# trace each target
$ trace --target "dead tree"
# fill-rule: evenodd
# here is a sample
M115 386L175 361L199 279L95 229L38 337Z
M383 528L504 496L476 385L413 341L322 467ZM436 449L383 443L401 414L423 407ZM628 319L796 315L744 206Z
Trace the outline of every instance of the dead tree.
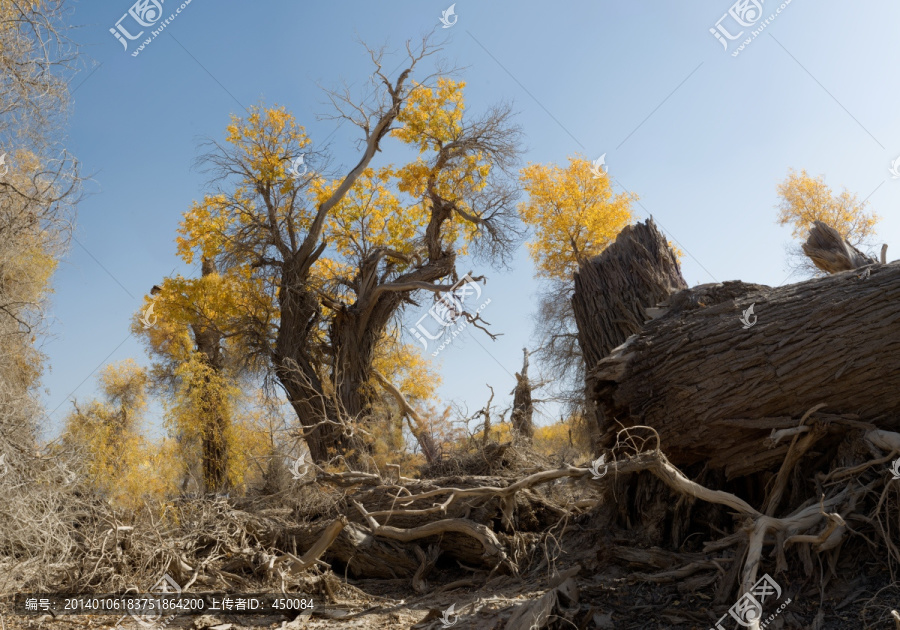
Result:
M705 285L679 292L646 311L645 321L633 336L587 368L588 395L597 406L602 444L610 445L621 426L650 425L660 433L661 445L674 464L683 466L702 461L712 468L723 468L732 477L768 469L785 458L786 443L774 448L766 441L771 431L796 427L796 419L817 408L810 421L828 434L864 427L896 430L900 424L900 400L894 394L900 387L900 262L887 265L870 264L863 272L847 271L779 288L735 282ZM639 318L637 293L622 277L620 263L604 267L603 255L591 267L601 278L608 267L613 281L592 283L600 288L623 283L625 288L600 297L576 294L587 348L597 339L614 339ZM831 268L871 261L828 235L827 226L817 225L805 249ZM600 300L614 310L586 318L585 304ZM622 232L627 244L632 247L633 237ZM636 275L635 285L646 286L644 279ZM615 317L624 311L634 318Z
M476 416L480 414L484 417L482 440L482 449L488 444L491 427L491 405L494 395L494 389L489 385L487 385L491 392L490 398L483 409L476 413Z
M579 334L579 340L586 366L593 366L633 334L640 332L647 318L646 309L666 299L670 294L689 287L681 274L676 256L651 219L644 222L624 228L614 243L596 257L581 265L574 279L575 290L572 303Z
M624 228L614 243L599 255L583 263L575 274L572 306L586 372L585 413L591 436L591 443L596 450L600 445L599 427L604 423L592 397L589 370L630 336L639 332L648 318L647 309L666 299L671 293L687 288L687 284L681 274L677 258L664 237L651 219L644 222Z
M815 221L807 240L802 246L803 251L810 259L817 268L830 274L854 269L878 262L857 249L841 236L837 230L821 221ZM882 264L886 263L884 259L886 251L886 245L882 252Z
M523 347L523 365L521 373L515 373L516 385L513 391L513 403L511 417L512 426L516 436L530 443L533 439L534 434L533 417L534 410L532 396L532 384L528 377L529 353L527 349Z
M377 370L373 370L374 377L395 400L399 408L401 417L405 417L411 432L416 439L428 463L432 464L440 460L440 452L426 421L412 406L402 392Z

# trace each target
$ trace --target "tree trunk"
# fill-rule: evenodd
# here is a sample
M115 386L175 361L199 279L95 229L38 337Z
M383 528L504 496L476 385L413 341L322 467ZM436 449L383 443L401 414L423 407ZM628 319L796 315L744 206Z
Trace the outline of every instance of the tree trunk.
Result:
M828 273L834 273L858 268L868 264L873 264L878 262L860 251L843 238L837 230L821 221L815 221L807 240L802 246L803 251L807 255L817 268Z
M229 488L226 436L230 420L224 415L222 393L214 390L209 378L205 378L203 386L205 390L202 394L203 403L206 408L201 429L201 459L205 492L223 492ZM222 372L224 360L221 346L222 334L216 330L199 324L192 325L197 352L202 356L203 360L215 373ZM214 261L205 257L202 261L201 276L209 276L217 272Z
M318 298L303 288L302 272L289 265L283 270L282 287L296 287L279 291L281 317L275 355L276 374L304 428L305 438L313 461L320 463L338 454L354 453L358 456L367 449L365 441L353 431L353 422L365 423L370 415L375 392L370 385L376 347L396 312L417 288L394 289L412 284L433 283L454 273L455 256L444 253L389 282L385 278L383 258L398 255L379 248L362 262L352 284L358 299L352 304L336 304L328 333L330 346L322 351L332 356L328 387L323 386L310 353L312 334L319 322Z
M652 220L625 227L617 237L616 241L599 255L581 265L574 278L574 291L572 305L585 367L586 394L585 399L585 413L588 424L592 429L607 424L591 393L590 369L633 334L640 332L646 320L650 318L648 310L675 292L687 288L687 283L682 276L676 255ZM595 430L591 431L591 441L594 448L599 447L602 436Z
M528 442L532 442L534 434L533 417L532 385L528 377L529 355L527 349L523 348L523 367L521 373L515 373L517 382L513 394L513 401L511 417L511 422L516 435Z
M832 420L852 426L855 416L887 429L900 429L900 313L900 263L870 266L866 275L850 271L778 288L734 282L701 286L675 294L644 329L588 369L589 394L601 410L603 443L612 447L619 427L645 423L659 432L661 447L674 464L681 466L703 461L712 468L727 468L730 477L767 468L784 458L765 441L771 430L797 427L799 418L818 404L831 416L818 416L823 423Z
M278 297L281 317L272 358L276 375L303 429L303 435L313 461L320 464L325 462L335 455L345 453L349 447L349 439L334 403L334 398L327 395L315 366L310 340L321 316L318 300L306 287L308 278L300 260L291 260L283 266Z
M572 303L585 365L589 368L608 355L612 349L622 344L630 335L640 332L648 316L645 310L665 300L670 294L689 287L683 277L675 254L652 220L625 227L612 245L597 256L581 265L574 278L575 290Z

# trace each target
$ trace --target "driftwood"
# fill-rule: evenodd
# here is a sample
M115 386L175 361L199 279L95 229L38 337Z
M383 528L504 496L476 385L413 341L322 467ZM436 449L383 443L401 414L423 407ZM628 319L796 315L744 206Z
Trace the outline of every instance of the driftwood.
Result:
M817 268L830 274L855 269L867 265L876 263L877 261L858 250L839 234L837 230L821 221L815 221L807 240L802 246L803 251L807 255ZM885 261L885 249L882 248L882 265Z
M702 461L714 468L727 468L729 476L740 476L780 465L788 448L786 442L774 445L767 439L772 431L796 427L806 412L818 406L810 420L817 432L802 439L804 448L829 435L834 437L854 428L877 427L895 431L900 425L900 398L893 394L900 389L900 262L887 265L872 264L862 273L849 271L778 288L735 282L703 285L675 293L647 310L642 328L595 363L588 363L587 392L596 406L602 446L611 446L620 427L641 424L652 426L660 435L661 447L674 464L682 466ZM593 339L621 338L623 331L635 327L632 320L604 313L579 322L586 355ZM589 267L598 278L606 274L620 284L625 263L603 254ZM646 280L638 279L625 292L625 301L635 307L650 301ZM815 250L822 261L858 260L844 242L832 241L834 255L829 258L822 247ZM573 297L573 305L586 305L596 298L588 293L611 283L594 282ZM662 271L645 272L643 278L681 277L665 257L654 257L663 261ZM623 232L626 251L647 249L644 240ZM810 240L821 244L828 227L818 223ZM660 234L645 230L659 248L666 245ZM603 295L604 304L616 303L616 295Z

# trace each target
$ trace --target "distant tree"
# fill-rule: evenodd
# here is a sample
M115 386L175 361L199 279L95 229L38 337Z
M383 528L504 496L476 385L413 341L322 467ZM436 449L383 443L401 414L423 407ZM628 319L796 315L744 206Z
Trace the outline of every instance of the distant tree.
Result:
M575 415L560 419L557 423L536 428L534 439L534 447L536 451L549 457L555 457L566 462L573 462L579 459L585 459L592 453L588 433L584 427L585 421L583 417Z
M80 454L85 473L91 482L91 487L108 497L119 507L137 508L144 499L163 499L172 489L174 478L171 465L164 462L164 454L171 451L171 444L155 444L142 438L142 424L147 403L148 376L144 370L130 359L104 367L98 379L102 398L83 405L74 403L74 410L66 419L61 441L72 451Z
M597 255L613 242L620 231L634 220L630 206L637 196L624 193L614 194L608 174L602 169L594 170L588 160L576 157L569 159L569 164L565 169L555 165L530 164L521 171L521 181L528 195L527 200L518 205L521 218L534 231L534 237L527 245L540 277L569 283L580 263Z
M222 331L230 329L231 323L258 308L257 302L265 298L250 278L220 274L210 259L204 258L200 277L194 279L179 277L167 278L146 297L142 310L135 314L132 331L145 340L154 362L152 376L157 389L166 394L166 410L167 424L178 445L179 459L184 466L184 489L197 463L199 470L199 486L206 492L223 492L242 482L248 466L248 455L260 456L266 449L263 434L255 430L246 413L241 413L249 401L243 387L252 388L255 366L244 359L242 345Z
M804 240L815 221L823 221L835 229L854 247L862 247L874 236L878 215L867 210L868 204L846 190L837 195L825 184L823 176L813 177L804 170L798 172L791 168L786 179L777 186L779 200L777 221L779 225L792 227L793 238ZM793 267L811 273L821 273L798 248L790 252Z

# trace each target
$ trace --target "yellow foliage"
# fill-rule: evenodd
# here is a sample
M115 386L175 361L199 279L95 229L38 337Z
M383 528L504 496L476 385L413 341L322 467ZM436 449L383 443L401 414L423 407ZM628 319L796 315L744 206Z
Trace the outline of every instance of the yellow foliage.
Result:
M415 85L397 119L402 125L392 131L392 135L418 148L420 154L437 153L441 148L460 139L463 131L462 119L465 107L463 97L464 82L440 76L434 89L420 84ZM442 163L430 162L421 157L396 170L398 190L420 201L426 208L429 201L422 198L431 183L431 192L455 206L458 212L476 214L463 194L483 190L491 170L491 163L481 154L456 154ZM450 222L444 229L444 245L456 244L459 255L466 255L469 244L476 233L477 225L470 222L462 223L451 215Z
M791 225L793 238L805 238L810 228L816 220L823 221L835 229L854 246L858 246L874 234L874 227L879 218L875 213L866 211L867 202L858 200L857 196L845 190L838 195L834 195L830 187L825 184L823 176L811 177L805 169L798 173L792 168L786 179L778 185L777 189L780 200L777 220L780 226Z
M462 131L462 119L465 108L463 94L465 82L443 77L438 77L436 88L431 88L415 82L398 119L402 126L392 131L393 135L410 144L417 146L421 152L436 151L443 145L456 139Z
M580 424L584 420L574 416L550 425L535 428L533 443L535 450L548 457L559 457L567 461L572 461L576 459L584 459L590 455L590 448L586 438L586 433Z
M376 348L373 367L402 392L411 405L426 404L433 400L442 381L441 376L430 359L423 355L415 345L400 342L400 332L394 328L386 334ZM374 378L371 383L372 388L379 388Z
M347 194L342 198L328 218L325 238L343 258L357 263L377 248L387 248L405 255L413 254L413 243L418 231L427 225L428 217L419 204L405 209L389 187L394 174L393 169L389 166L376 171L371 168L365 169ZM320 179L312 182L312 191L319 204L329 198L340 183L339 179L328 184Z
M505 422L497 424L491 424L489 435L489 441L494 441L500 443L508 442L512 440L512 427L510 423ZM482 441L484 433L483 423L480 429L474 433L472 439L479 443Z
M381 471L388 471L388 465L397 465L401 467L401 475L410 476L415 469L425 463L425 459L421 453L412 453L407 447L403 432L403 424L398 418L383 416L372 419L371 425L366 429L373 433L375 437L370 446L369 460Z
M192 262L195 252L211 259L225 247L225 235L235 229L240 229L251 235L264 239L259 215L271 216L279 226L289 222L293 229L301 232L308 228L315 210L313 206L304 206L302 197L294 204L294 196L301 184L289 172L292 157L300 157L311 143L304 130L283 107L263 108L254 105L246 120L234 116L227 128L227 140L237 151L244 169L240 184L231 195L218 194L206 196L202 202L195 202L184 215L177 240L178 254L188 263ZM271 208L258 208L252 199L253 193L261 188L276 191L283 202ZM230 254L237 255L239 263L251 263L258 252L229 250Z
M145 296L143 309L133 317L132 330L137 336L143 336L153 353L162 356L173 362L185 362L195 350L191 326L207 327L220 330L229 330L229 321L262 311L266 311L271 305L271 301L264 288L261 279L238 273L221 274L212 273L195 279L187 279L180 276L165 279L156 296Z
M594 173L588 160L576 157L569 159L569 166L564 168L554 165L530 164L521 171L521 181L528 194L528 200L519 205L521 219L534 230L534 240L527 245L540 277L569 281L580 262L598 254L610 244L624 227L634 221L630 205L638 197L623 193L614 196L608 175L601 170L599 177Z
M244 152L245 162L248 167L247 183L257 185L270 185L282 187L283 191L289 190L293 180L288 171L289 161L284 158L288 154L283 150L287 147L306 148L312 141L306 136L305 129L297 124L293 116L282 107L267 108L263 110L257 106L252 106L248 118L242 119L233 115L231 124L227 127L227 141Z
M165 465L171 445L167 443L155 444L144 439L141 434L141 421L146 402L147 373L132 360L128 359L105 367L97 379L104 399L92 401L82 409L77 409L67 417L63 441L82 453L85 461L85 471L95 488L106 495L111 502L118 507L135 510L148 500L160 501L174 488L175 472L172 467Z

